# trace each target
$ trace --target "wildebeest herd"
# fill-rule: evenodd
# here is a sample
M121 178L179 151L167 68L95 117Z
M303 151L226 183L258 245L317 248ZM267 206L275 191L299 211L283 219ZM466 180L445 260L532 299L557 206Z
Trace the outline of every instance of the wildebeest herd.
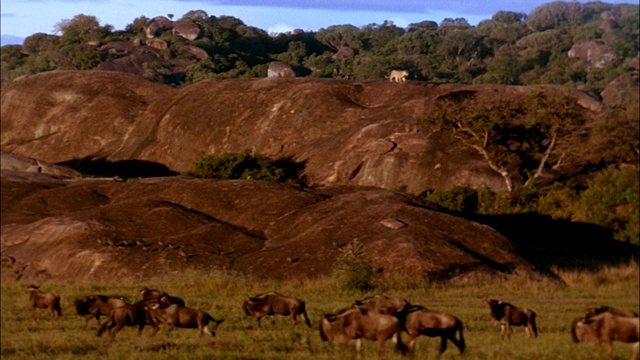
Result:
M319 330L321 340L345 343L355 340L357 357L362 356L362 339L376 341L378 353L383 355L386 341L390 339L395 345L395 349L404 355L412 353L418 336L441 337L439 355L446 350L448 341L452 342L462 354L466 347L461 319L453 315L428 309L423 306L412 304L404 298L375 295L356 301L342 311L325 315L320 319ZM215 337L215 330L224 320L216 320L207 312L187 307L183 299L158 290L144 287L139 292L142 299L132 304L121 298L98 295L90 295L73 302L78 315L85 317L85 327L94 318L98 321L98 337L107 331L112 342L118 332L127 326L137 327L139 336L146 325L153 328L152 337L163 325L169 331L175 328L197 328L201 337L204 333ZM637 313L606 306L587 309L585 315L574 320L571 326L571 335L575 343L600 343L605 344L609 358L613 359L613 342L618 341L633 344L631 359L638 359L640 348L640 325ZM256 318L260 328L262 317L276 315L290 316L294 326L298 324L298 317L302 318L308 327L312 327L304 300L271 292L250 297L241 304L245 314ZM529 339L538 337L536 314L532 309L518 307L496 299L483 299L484 303L489 307L491 319L501 325L502 340L510 338L510 326L524 326ZM35 321L39 316L39 309L50 310L51 319L62 316L61 299L58 294L42 292L37 285L29 285L29 302ZM402 331L409 335L406 344L402 339ZM100 316L107 316L107 321L101 325Z

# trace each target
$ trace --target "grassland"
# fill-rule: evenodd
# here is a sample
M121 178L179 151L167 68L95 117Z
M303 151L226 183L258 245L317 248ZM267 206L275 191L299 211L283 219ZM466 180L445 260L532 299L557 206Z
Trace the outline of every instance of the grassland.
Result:
M456 315L464 322L467 347L464 360L485 359L604 359L606 352L599 346L573 344L569 330L573 319L583 314L585 307L603 305L639 310L639 265L634 262L627 265L604 268L594 272L558 270L554 272L565 282L535 281L518 277L499 282L452 285L426 283L417 280L389 279L380 282L376 290L368 294L356 293L342 290L335 279L279 283L271 282L253 282L248 279L222 274L200 274L192 271L179 278L172 278L150 283L113 285L44 283L41 289L58 293L62 296L63 318L52 323L45 314L38 322L33 320L27 306L28 294L24 284L6 283L1 284L1 355L3 359L279 359L351 359L356 355L353 344L340 346L321 342L316 325L323 314L335 312L347 306L356 298L378 293L405 297L413 303ZM178 329L167 334L165 329L153 337L149 337L150 329L145 329L139 338L133 328L125 328L110 345L106 336L96 337L97 323L93 321L83 330L84 319L75 314L72 304L73 299L96 293L126 296L132 301L137 300L137 291L141 286L156 287L186 299L187 306L207 311L217 319L225 319L215 338L199 337L195 329ZM263 329L258 329L255 319L246 317L241 308L242 301L249 295L274 290L304 299L314 326L311 330L301 323L294 329L287 318L277 317L274 323L263 321ZM481 301L486 297L498 297L519 306L530 307L538 313L539 338L533 340L527 339L523 328L516 328L509 341L501 341L499 327L490 321L488 309ZM415 359L436 358L439 340L421 336L417 344ZM628 359L631 353L630 344L615 343L615 359ZM376 359L375 343L364 341L364 359ZM462 359L454 346L450 344L442 359ZM389 341L386 359L400 359L400 355L393 352Z

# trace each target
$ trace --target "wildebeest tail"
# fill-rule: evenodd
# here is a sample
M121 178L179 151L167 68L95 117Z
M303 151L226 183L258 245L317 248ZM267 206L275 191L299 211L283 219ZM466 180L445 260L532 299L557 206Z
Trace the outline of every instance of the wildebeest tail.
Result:
M458 347L461 353L465 351L466 345L463 333L463 323L460 321L458 324L459 342Z
M308 316L306 312L306 304L303 302L301 302L300 307L300 311L301 315L304 319L307 326L311 329L312 325Z
M538 335L536 320L536 313L532 311L529 311L529 320L533 334L534 337L537 337Z

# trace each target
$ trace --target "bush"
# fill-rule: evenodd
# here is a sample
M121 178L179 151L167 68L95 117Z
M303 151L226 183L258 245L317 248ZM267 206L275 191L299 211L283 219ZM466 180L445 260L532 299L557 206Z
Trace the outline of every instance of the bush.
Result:
M475 213L478 209L478 192L475 190L467 187L459 186L455 186L449 189L441 191L435 191L426 195L424 199L435 203L452 211L467 213Z
M375 288L374 283L374 272L370 264L368 255L365 250L363 244L357 240L353 240L352 242L343 248L334 265L334 270L340 281L343 290L365 292Z
M201 178L257 180L273 182L278 182L303 185L303 179L300 174L302 170L302 166L290 160L286 159L275 161L266 156L258 154L252 156L249 150L246 150L241 153L228 153L219 157L213 156L205 156L198 162L194 164L188 175Z

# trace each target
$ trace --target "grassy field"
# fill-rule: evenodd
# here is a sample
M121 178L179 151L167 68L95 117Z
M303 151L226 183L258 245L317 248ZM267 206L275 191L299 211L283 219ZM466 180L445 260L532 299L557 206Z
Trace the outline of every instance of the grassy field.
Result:
M570 332L572 319L584 314L584 309L591 306L606 305L638 311L639 305L639 268L636 262L624 266L604 268L596 272L555 271L566 285L548 281L537 282L517 277L506 281L488 284L445 285L403 280L381 282L376 290L368 294L351 293L341 290L336 280L279 283L267 282L253 283L245 279L228 275L188 273L179 279L168 279L151 283L114 285L45 283L40 287L45 291L54 291L62 296L63 318L52 323L44 313L38 323L32 319L28 306L28 293L24 284L1 284L1 355L3 359L291 359L355 359L355 346L351 344L341 346L322 342L318 333L318 323L323 314L335 312L348 306L354 299L377 293L404 297L413 303L457 315L463 322L467 347L464 360L481 359L602 359L607 357L603 347L573 344ZM215 338L204 336L200 339L196 329L178 329L167 334L165 328L151 338L149 328L138 338L135 328L126 328L109 344L107 336L97 337L97 323L92 320L84 330L84 319L74 313L72 300L91 294L122 295L133 301L138 300L137 291L143 286L158 288L185 299L187 306L207 311L215 318L226 320L219 327ZM313 326L311 330L301 323L293 329L288 318L278 317L274 323L263 321L263 328L259 330L255 319L244 316L240 305L248 295L274 290L306 301ZM499 326L491 323L488 308L482 301L486 297L499 298L519 306L533 308L538 314L539 338L527 339L523 328L516 328L509 341L501 341ZM436 358L439 339L420 337L417 344L415 358ZM629 359L631 352L631 344L615 343L615 359ZM364 341L364 359L377 359L374 342ZM458 359L462 357L452 343L441 359ZM400 359L389 341L386 359Z

